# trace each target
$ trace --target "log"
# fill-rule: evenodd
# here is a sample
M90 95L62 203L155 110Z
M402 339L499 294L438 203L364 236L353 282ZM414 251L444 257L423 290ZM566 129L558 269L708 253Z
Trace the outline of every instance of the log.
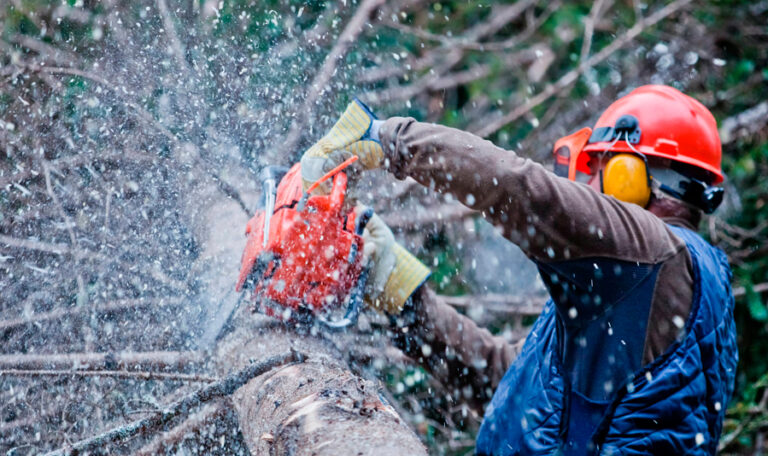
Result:
M180 370L204 364L205 358L200 352L185 352L155 351L153 352L83 353L26 354L8 354L0 355L0 369L51 370L77 369L82 370L158 370L167 369Z
M258 316L247 316L236 323L237 329L219 344L217 359L221 369L243 363L254 353L270 353L283 351L288 347L312 353L304 363L286 366L249 382L233 395L233 403L244 439L252 454L303 455L331 456L364 454L391 455L427 455L426 450L417 437L380 392L381 386L372 381L361 378L350 371L345 360L344 338L335 341L336 336L325 335L319 331L317 336L270 324L255 325L242 321L248 318L257 320Z
M0 378L7 377L103 377L143 380L157 380L210 383L216 381L216 378L202 375L144 371L82 370L40 370L12 369L0 370Z
M481 308L487 312L502 316L516 315L531 316L538 316L541 312L548 298L547 296L543 295L524 296L500 294L489 294L477 296L473 295L455 296L447 296L441 295L441 298L448 304L457 308L468 310L475 307Z
M426 455L426 450L414 432L380 394L381 384L362 378L352 370L352 361L347 359L349 345L356 343L352 334L331 336L323 332L297 331L276 323L274 319L246 312L248 306L242 305L226 327L233 329L217 341L219 324L236 306L238 296L234 291L234 280L245 243L243 231L248 219L236 202L224 197L211 180L199 178L181 181L183 198L178 210L200 248L191 273L196 279L197 299L204 310L201 331L212 336L196 338L201 349L208 350L218 376L249 363L251 359L262 359L292 349L308 354L306 362L281 368L248 382L233 395L232 402L244 443L253 455L356 455L360 453L382 455ZM358 11L380 4L379 0L363 2ZM246 201L258 201L257 194Z

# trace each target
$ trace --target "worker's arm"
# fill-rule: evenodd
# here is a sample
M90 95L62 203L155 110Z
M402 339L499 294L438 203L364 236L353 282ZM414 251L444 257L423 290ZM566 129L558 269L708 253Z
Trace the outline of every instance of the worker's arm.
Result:
M410 176L424 185L443 193L450 193L466 206L483 212L484 216L503 229L503 234L522 248L532 259L547 262L590 256L656 263L673 250L675 242L663 222L638 206L622 203L598 193L586 186L556 176L537 163L500 148L472 134L443 126L418 122L410 118L394 117L386 121L379 130L388 169L401 179Z
M439 381L448 387L454 396L454 400L468 403L479 412L492 395L502 377L519 352L522 342L511 344L502 337L492 335L488 330L479 327L469 318L460 314L452 307L444 302L425 284L419 288L410 299L402 313L396 317L393 327L395 344L410 357L419 362Z

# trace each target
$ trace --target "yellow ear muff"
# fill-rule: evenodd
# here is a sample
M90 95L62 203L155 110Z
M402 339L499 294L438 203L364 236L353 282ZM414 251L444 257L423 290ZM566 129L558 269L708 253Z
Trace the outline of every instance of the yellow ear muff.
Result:
M642 207L646 206L650 197L651 191L646 163L643 159L635 155L629 154L619 154L609 159L602 171L602 185L603 193L613 196L622 201L636 204Z

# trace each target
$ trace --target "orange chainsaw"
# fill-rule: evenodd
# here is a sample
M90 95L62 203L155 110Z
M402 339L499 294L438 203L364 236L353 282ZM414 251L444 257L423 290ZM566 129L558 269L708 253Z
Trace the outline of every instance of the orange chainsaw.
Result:
M268 166L260 174L264 198L263 208L252 217L246 227L247 244L243 253L236 291L248 291L255 310L291 323L310 324L314 321L331 330L340 330L355 324L361 308L368 270L362 263L363 230L373 213L370 209L358 214L344 207L348 176L341 171L358 157L352 157L318 180L307 192L303 192L299 163L290 168ZM333 179L329 195L311 195L312 190L328 179ZM336 320L330 316L345 307L344 316Z

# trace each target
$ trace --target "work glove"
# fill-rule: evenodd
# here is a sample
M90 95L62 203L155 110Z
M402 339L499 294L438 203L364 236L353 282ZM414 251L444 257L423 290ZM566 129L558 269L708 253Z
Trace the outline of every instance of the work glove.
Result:
M368 264L370 268L366 290L365 301L368 306L391 315L397 315L401 313L406 301L427 278L430 274L430 270L414 256L395 241L393 233L380 217L374 214L366 226L363 235L364 242L363 257L364 264ZM362 212L358 206L358 214Z
M378 137L378 127L384 121L379 121L367 106L357 99L348 105L346 110L329 132L309 149L303 155L300 162L303 185L305 191L325 174L353 155L358 157L358 162L364 169L373 169L381 166L384 158L384 153ZM330 182L326 182L319 186L317 193L326 194L330 191Z

